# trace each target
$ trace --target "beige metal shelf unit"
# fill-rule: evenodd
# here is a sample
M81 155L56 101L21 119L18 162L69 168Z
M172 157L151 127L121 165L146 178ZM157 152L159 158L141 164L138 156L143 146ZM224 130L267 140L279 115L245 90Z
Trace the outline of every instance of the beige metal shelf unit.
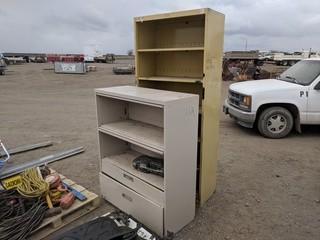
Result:
M161 236L167 236L178 231L194 218L195 212L197 145L198 105L199 99L197 95L130 86L122 86L100 89L96 89L96 97L100 154L100 180L102 196L118 208L131 215ZM132 161L142 154L163 159L164 163L164 177L136 170L133 166Z
M175 91L185 92L198 94L201 100L199 104L200 109L198 134L199 136L198 159L198 183L197 187L199 195L200 203L203 204L212 194L215 190L216 184L216 170L218 154L218 138L220 103L220 89L222 69L223 40L224 32L224 15L210 9L199 9L195 10L185 11L138 17L135 18L136 63L136 77L138 86Z

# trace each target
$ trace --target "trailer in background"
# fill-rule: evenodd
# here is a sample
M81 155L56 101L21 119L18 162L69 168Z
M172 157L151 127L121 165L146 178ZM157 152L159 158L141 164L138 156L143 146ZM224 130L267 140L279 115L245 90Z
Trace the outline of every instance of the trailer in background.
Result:
M272 59L276 65L281 66L291 66L300 61L309 58L316 58L320 57L320 53L308 51L304 51L300 52L288 53L282 52L274 53Z
M104 55L99 56L95 57L94 58L94 62L99 63L114 63L115 61L115 55L113 54L106 54Z
M47 61L50 62L54 63L57 62L66 62L73 63L84 62L84 55L82 54L64 54L47 54Z

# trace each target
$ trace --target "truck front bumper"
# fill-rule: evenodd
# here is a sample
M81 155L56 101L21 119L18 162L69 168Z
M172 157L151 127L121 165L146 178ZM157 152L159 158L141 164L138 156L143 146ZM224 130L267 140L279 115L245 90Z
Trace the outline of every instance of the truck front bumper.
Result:
M224 113L229 115L231 118L235 119L238 124L244 127L251 128L253 128L256 117L256 114L251 112L242 111L230 105L226 99L225 102L223 106L223 111Z

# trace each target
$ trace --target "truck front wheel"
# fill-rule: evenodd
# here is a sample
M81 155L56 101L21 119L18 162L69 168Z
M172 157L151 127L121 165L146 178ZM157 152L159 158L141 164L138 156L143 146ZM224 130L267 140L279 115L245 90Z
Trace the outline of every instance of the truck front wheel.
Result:
M270 107L262 112L259 117L258 120L258 124L257 122L258 129L262 136L269 138L277 139L285 137L290 133L293 127L294 123L293 117L291 113L286 109L282 107Z

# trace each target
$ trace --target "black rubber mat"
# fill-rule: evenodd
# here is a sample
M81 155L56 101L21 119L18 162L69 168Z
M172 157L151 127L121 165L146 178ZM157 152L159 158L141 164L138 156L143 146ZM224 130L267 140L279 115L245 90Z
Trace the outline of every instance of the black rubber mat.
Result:
M100 217L89 222L74 228L52 239L53 240L128 240L137 239L136 231L126 226L118 226L115 221L106 216L107 217Z

